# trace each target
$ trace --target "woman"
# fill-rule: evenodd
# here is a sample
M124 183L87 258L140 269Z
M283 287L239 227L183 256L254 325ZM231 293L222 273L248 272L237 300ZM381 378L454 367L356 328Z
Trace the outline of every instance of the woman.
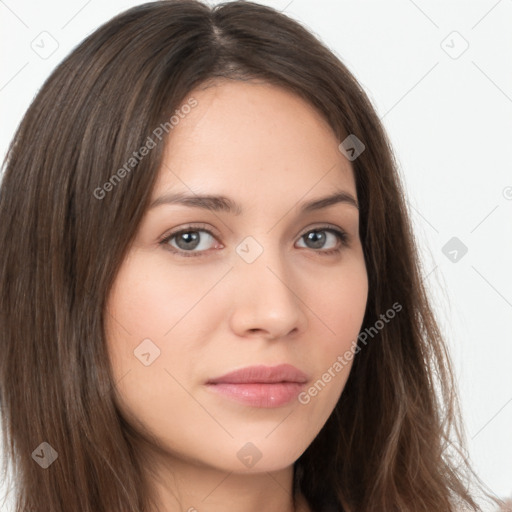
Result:
M464 456L462 432L448 357L423 286L418 258L390 145L370 102L347 68L303 27L276 11L250 2L234 2L211 8L193 0L148 3L119 15L89 36L51 75L31 105L10 146L0 198L1 290L0 382L6 450L11 456L17 487L16 511L289 511L419 511L480 510L466 483L471 471Z

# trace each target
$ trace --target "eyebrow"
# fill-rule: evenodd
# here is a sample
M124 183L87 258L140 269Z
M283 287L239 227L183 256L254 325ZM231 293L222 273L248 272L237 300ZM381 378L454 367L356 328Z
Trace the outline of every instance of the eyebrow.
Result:
M237 216L243 214L243 207L228 197L220 195L190 195L182 193L174 193L172 194L167 194L157 198L150 204L149 210L162 205L178 204L190 207L200 208L216 212L224 212L231 213ZM330 195L302 203L300 209L300 213L306 213L322 209L338 203L343 203L359 209L357 201L350 193L343 191L337 191Z

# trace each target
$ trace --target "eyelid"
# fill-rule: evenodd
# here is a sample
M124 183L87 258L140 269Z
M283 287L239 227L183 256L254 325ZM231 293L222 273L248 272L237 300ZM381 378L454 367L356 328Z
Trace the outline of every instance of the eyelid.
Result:
M193 223L185 225L182 229L181 227L175 231L171 230L163 234L158 240L159 243L163 242L174 236L178 235L185 232L197 230L204 231L208 233L212 236L216 238L220 236L218 232L205 223Z
M328 223L320 223L319 225L315 225L309 226L302 231L300 233L298 236L299 238L303 236L308 232L317 230L320 231L325 230L327 231L332 230L336 232L339 232L343 234L348 237L349 236L346 230L336 225Z

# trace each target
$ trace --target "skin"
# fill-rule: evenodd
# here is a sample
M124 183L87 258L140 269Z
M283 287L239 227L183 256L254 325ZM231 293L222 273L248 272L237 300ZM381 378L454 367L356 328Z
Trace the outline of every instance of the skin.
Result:
M300 495L294 508L292 492L293 465L322 428L335 407L349 374L351 362L305 405L296 400L277 408L260 408L238 403L213 392L204 385L207 380L249 365L291 363L310 377L306 389L318 380L355 341L362 324L368 293L368 281L359 233L359 210L345 201L306 214L299 211L302 203L343 190L357 199L352 166L338 149L339 141L322 116L304 100L283 89L261 82L220 81L190 92L199 104L171 130L152 200L171 192L226 195L243 207L242 215L175 204L162 204L147 211L108 298L107 332L108 348L120 411L127 421L146 434L147 442L142 449L154 468L150 480L160 511L256 512L309 511ZM188 250L183 235L161 244L162 237L196 222L212 232L213 237L196 227L194 233L202 239L197 247ZM250 264L235 251L247 236L253 237L264 251ZM149 338L161 352L147 367L133 354L142 341ZM252 467L245 466L236 455L250 441L262 455ZM349 238L346 246L332 233L322 230L326 222L346 232ZM317 246L302 236L316 228L326 239ZM254 255L256 245L247 245L247 254ZM340 253L321 254L338 246Z

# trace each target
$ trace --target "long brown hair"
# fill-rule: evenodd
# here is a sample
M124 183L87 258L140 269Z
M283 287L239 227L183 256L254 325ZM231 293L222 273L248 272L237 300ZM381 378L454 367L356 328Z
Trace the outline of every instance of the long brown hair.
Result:
M364 142L365 150L353 163L360 209L360 232L369 280L369 296L362 328L370 329L394 302L402 306L400 313L358 350L346 387L326 425L294 465L294 491L303 493L314 511L329 501L345 512L396 511L454 511L460 506L479 510L466 485L472 473L463 455L464 440L448 356L422 282L422 274L393 154L383 128L366 94L340 60L298 23L275 10L247 1L231 2L211 8L197 1L177 1L147 3L122 13L88 36L52 73L32 103L16 133L6 158L0 201L0 393L5 452L12 462L17 511L135 512L153 510L145 475L146 466L137 449L138 436L118 413L105 342L106 299L146 208L159 168L171 115L189 100L190 90L218 77L239 80L262 79L302 96L323 114L341 143L351 133ZM144 159L137 152L160 125L166 128ZM35 458L52 456L51 447L59 457L44 470ZM458 463L451 459L449 446L463 457Z

